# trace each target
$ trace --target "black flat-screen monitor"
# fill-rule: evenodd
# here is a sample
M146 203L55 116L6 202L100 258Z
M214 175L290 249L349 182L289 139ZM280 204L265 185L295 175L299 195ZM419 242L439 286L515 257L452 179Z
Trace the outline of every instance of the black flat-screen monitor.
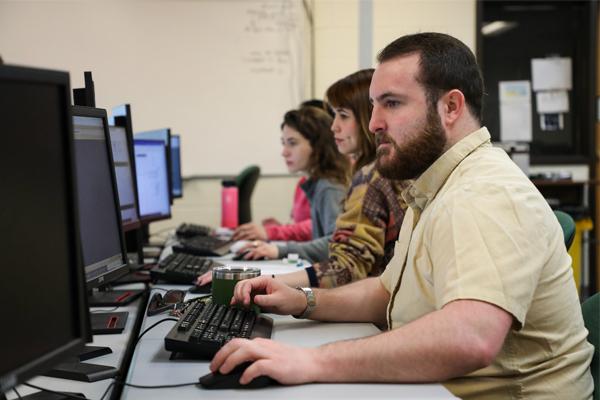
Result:
M134 141L135 162L136 166L138 196L139 200L140 217L144 223L160 220L171 218L170 199L170 192L168 182L167 151L163 141L159 140L136 139Z
M0 149L0 163L2 194L0 198L0 216L2 248L2 276L0 280L0 302L3 306L2 350L0 357L0 394L61 362L79 352L90 333L79 241L73 163L72 123L69 110L70 92L69 73L19 67L0 66L0 113L2 145Z
M136 208L136 211L139 219L139 200L137 190L135 159L133 144L133 127L131 106L128 104L123 104L112 108L109 124L125 128L133 183ZM125 240L130 259L134 264L143 263L143 236L144 230L140 229L128 229L128 227L124 227L125 236Z
M127 258L121 226L121 218L113 164L111 146L107 123L106 111L101 109L73 106L73 127L75 143L75 158L81 241L86 280L88 289L96 288L107 284L128 273Z
M172 166L171 153L171 131L169 128L160 129L140 132L135 134L135 139L161 140L166 148L167 154L166 153L167 166L168 180L167 178L169 193L169 200L172 205L173 203L173 198L172 194L173 190L172 174L171 170Z
M109 126L110 135L110 139L115 170L121 214L122 226L124 232L139 228L141 226L138 213L137 200L137 192L134 179L132 163L130 156L126 128L119 126Z
M177 198L181 198L183 195L183 191L181 169L181 139L179 135L171 135L171 152L172 192L172 197Z

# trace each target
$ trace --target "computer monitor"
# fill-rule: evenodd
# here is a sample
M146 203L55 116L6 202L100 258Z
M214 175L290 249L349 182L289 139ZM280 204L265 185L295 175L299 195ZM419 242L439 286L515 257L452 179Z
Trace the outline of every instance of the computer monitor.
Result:
M135 134L135 139L161 140L166 148L167 153L166 157L167 165L169 197L170 204L173 204L173 198L172 194L173 190L172 174L171 170L172 166L171 153L171 130L168 128L139 132Z
M181 198L183 195L183 191L181 169L181 155L180 151L181 147L181 139L179 135L171 135L171 153L172 191L171 193L173 198Z
M119 209L119 202L115 182L115 177L105 110L85 107L73 106L73 125L75 144L75 157L82 251L88 289L96 288L114 281L128 272L125 247L121 227L121 219Z
M130 164L132 173L135 201L137 209L137 214L139 219L139 202L137 190L135 159L133 145L133 127L131 106L128 104L122 104L112 108L109 124L116 126L124 127L126 131L127 144L129 153ZM145 229L124 229L125 237L125 241L130 261L134 264L143 264L143 242Z
M74 184L72 126L69 109L70 95L69 74L62 72L0 65L0 113L2 145L0 149L0 169L2 173L2 195L0 199L2 250L2 277L0 281L0 301L3 306L2 350L0 365L0 395L36 375L42 373L80 351L90 334L79 242L77 203Z
M123 231L127 232L140 227L140 221L138 213L137 200L137 190L134 183L134 178L128 143L127 133L125 128L120 126L110 126L109 128L111 145L118 191L119 202Z
M163 141L159 140L144 140L135 138L134 142L134 146L137 181L137 186L139 201L140 217L144 223L160 220L171 218L170 201L170 193L168 181L167 152Z

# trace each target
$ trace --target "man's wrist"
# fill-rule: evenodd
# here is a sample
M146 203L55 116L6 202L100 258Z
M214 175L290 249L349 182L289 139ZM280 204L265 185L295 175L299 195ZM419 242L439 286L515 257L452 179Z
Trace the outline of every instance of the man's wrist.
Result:
M306 287L296 287L296 289L302 292L304 296L306 302L306 306L302 312L298 315L293 315L294 318L303 319L308 318L313 311L316 306L316 298L314 292L312 288Z

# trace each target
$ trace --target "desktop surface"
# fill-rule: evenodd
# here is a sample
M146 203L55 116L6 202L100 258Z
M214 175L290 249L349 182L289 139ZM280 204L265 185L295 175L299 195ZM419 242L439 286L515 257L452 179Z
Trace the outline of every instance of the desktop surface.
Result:
M451 399L456 398L440 383L426 384L360 384L311 384L292 386L275 385L256 390L211 390L203 389L198 385L165 389L138 389L130 387L123 388L122 399L141 399L145 400L160 399L171 396L181 399L209 398L214 399L310 399L331 397L349 399ZM209 373L209 361L195 360L170 360L171 353L165 349L164 339L177 322L164 322L151 329L140 341L135 351L127 378L127 382L142 385L154 385L199 382L199 378ZM285 343L305 347L315 347L330 342L363 337L376 334L381 331L371 323L326 323L270 314L264 314L273 319L272 339ZM215 260L230 266L253 266L261 268L261 274L266 275L296 271L300 269L282 260L256 261L233 261L228 257ZM142 330L167 317L167 315L157 315L143 319ZM159 285L164 289L182 287L173 285Z
M284 386L276 385L257 390L207 390L194 386L178 388L147 390L126 387L122 394L122 399L163 399L167 396L175 396L179 399L209 398L214 399L309 399L331 397L350 399L445 399L454 398L449 391L440 384L308 384L293 386ZM171 323L162 323L143 337L137 347L128 376L128 382L143 385L153 385L198 382L199 378L210 372L208 361L169 361L170 353L164 349L164 337L171 327ZM366 323L322 323L314 321L293 319L293 317L267 314L274 319L273 339L284 343L308 347L313 347L334 341L362 337L380 333L374 325ZM159 321L163 316L146 318L145 325Z

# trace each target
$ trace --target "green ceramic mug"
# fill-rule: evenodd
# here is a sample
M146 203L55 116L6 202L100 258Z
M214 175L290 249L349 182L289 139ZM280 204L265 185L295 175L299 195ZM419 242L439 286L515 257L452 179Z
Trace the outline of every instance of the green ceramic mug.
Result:
M212 268L212 292L213 302L219 304L229 305L233 294L236 283L241 280L260 276L261 272L260 268L250 267L235 267L224 266Z

